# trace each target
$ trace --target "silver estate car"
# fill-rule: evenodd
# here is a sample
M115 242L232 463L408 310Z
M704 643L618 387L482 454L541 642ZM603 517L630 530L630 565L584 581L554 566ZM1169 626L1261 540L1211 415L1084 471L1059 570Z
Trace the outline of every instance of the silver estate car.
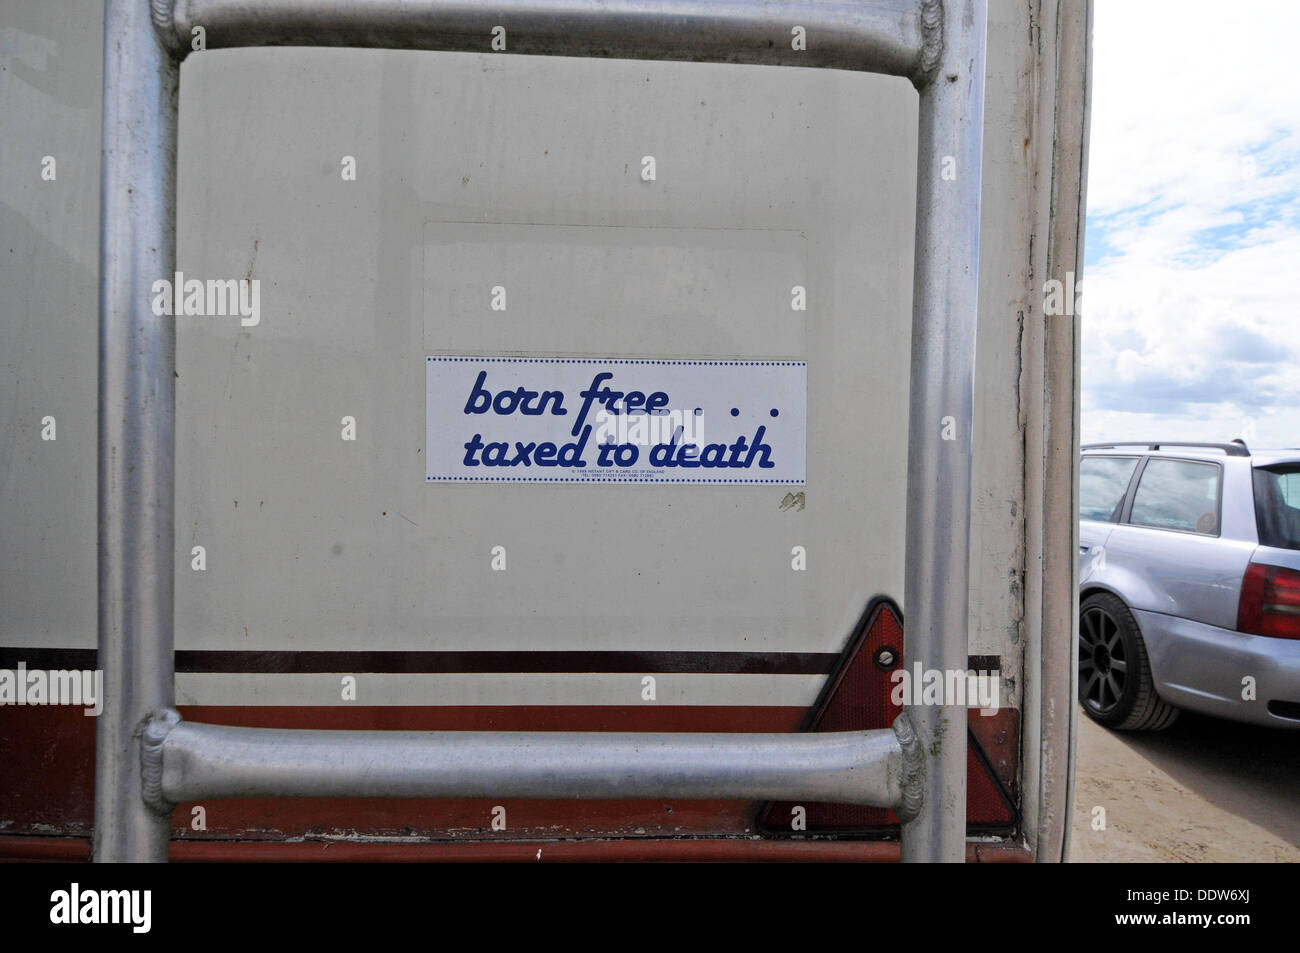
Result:
M1084 446L1080 466L1080 550L1079 699L1087 713L1097 722L1116 729L1157 730L1170 726L1182 709L1273 727L1300 729L1300 450L1251 452L1244 444L1150 443Z

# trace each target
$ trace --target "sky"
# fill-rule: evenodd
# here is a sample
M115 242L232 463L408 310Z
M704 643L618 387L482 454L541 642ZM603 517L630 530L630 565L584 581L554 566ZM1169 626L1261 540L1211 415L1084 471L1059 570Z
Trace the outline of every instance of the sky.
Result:
M1300 71L1296 67L1300 1L1096 0L1083 293L1081 297L1081 442L1127 439L1223 441L1242 436L1253 447L1300 447Z

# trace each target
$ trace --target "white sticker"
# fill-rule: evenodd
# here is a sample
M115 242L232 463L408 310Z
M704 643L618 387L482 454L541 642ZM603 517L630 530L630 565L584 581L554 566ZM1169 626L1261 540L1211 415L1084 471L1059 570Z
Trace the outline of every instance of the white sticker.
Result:
M599 482L733 484L803 484L805 480L806 364L789 361L658 360L433 356L427 358L426 477L429 482Z

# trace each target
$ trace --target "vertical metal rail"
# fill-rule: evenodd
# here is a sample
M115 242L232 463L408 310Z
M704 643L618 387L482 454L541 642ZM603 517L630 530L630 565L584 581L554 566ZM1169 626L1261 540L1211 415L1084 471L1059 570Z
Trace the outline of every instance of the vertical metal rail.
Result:
M942 33L942 50L928 83L920 86L916 239L910 386L905 591L906 630L905 663L944 673L965 672L968 664L969 523L977 313L986 31L986 8L982 0L948 0L939 10L945 22L926 26ZM923 799L916 817L903 826L902 847L904 861L963 862L965 851L967 729L965 705L911 705L906 713L927 757Z
M179 64L153 31L148 0L108 0L105 7L99 312L98 529L99 667L104 671L104 707L97 724L93 858L112 861L165 861L171 818L150 811L142 796L139 732L152 711L173 705L174 324L172 318L151 313L151 283L174 272L176 119Z
M677 60L752 62L854 69L909 76L921 95L909 434L906 597L908 665L944 673L966 671L970 494L980 214L986 0L844 0L824 3L603 0L499 0L487 11L461 0L106 0L100 308L99 530L100 665L105 673L105 709L98 723L94 858L101 861L166 860L170 819L167 790L228 792L254 777L265 795L317 789L322 739L309 732L277 732L270 762L263 744L238 764L225 750L257 745L257 729L178 730L173 701L174 324L150 310L151 283L174 273L178 62L194 26L205 27L208 48L271 44L478 50L491 24L512 16L525 28L516 52ZM847 782L859 804L888 799L904 819L904 861L960 861L964 858L966 765L965 707L914 705L890 732L867 732L852 759L814 753L825 746L751 738L772 757L772 772L752 771L742 783L710 769L709 749L737 755L737 737L654 741L668 759L657 767L644 762L644 741L631 745L597 733L571 739L578 752L557 780L506 758L512 783L569 797L594 790L588 759L620 771L640 790L698 790L704 785L816 785L818 770L899 772L896 797L888 777ZM393 771L402 783L449 792L495 769L462 763L461 775L401 773L412 754L441 756L453 740L427 736L365 746L372 760L360 774L330 758L329 792L354 790L372 770ZM819 54L793 60L778 41L796 22L813 22L830 43ZM540 741L501 738L498 746L548 750Z

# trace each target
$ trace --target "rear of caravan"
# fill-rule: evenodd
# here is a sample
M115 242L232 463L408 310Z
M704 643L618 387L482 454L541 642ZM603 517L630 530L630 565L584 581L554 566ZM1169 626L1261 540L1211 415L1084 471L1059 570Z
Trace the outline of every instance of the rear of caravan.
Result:
M175 273L159 274L158 312L175 325L174 430L150 438L174 441L174 702L184 725L408 733L443 740L462 732L790 735L887 729L925 698L927 669L908 652L908 500L940 479L908 434L915 353L913 310L918 168L956 189L972 170L918 130L919 94L907 77L798 65L797 54L836 40L791 19L782 64L517 55L510 21L484 24L479 52L198 44L180 64ZM971 445L969 543L964 821L967 860L1063 860L1071 790L1076 539L1077 317L1087 119L1090 3L993 1L987 17L974 404L929 421L936 441ZM100 2L4 3L0 4L3 319L0 325L0 670L106 673L104 714L15 694L0 711L0 857L85 858L95 822L97 725L112 714L115 664L96 654L106 591L96 563L105 511L97 446L104 11ZM247 785L233 795L168 798L172 859L898 859L901 821L895 804L817 802L783 787L662 787L730 796L648 795L587 764L587 788L449 787L447 796L331 785L319 764L311 796L275 797Z

